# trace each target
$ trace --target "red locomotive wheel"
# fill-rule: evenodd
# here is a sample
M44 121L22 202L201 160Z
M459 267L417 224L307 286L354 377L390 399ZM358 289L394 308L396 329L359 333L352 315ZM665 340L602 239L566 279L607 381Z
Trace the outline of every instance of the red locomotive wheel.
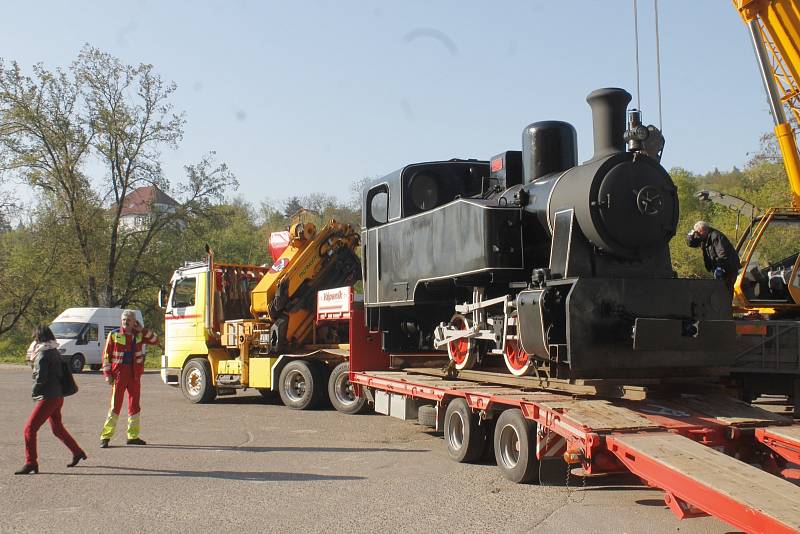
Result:
M448 357L455 362L456 369L460 370L473 368L477 359L477 345L475 340L467 338L461 338L448 343ZM466 318L459 314L455 314L449 324L454 328L460 330L465 330L469 329L469 324Z
M505 345L504 354L504 358L506 365L513 375L520 376L531 374L534 370L533 361L529 354L525 352L516 340L507 340Z

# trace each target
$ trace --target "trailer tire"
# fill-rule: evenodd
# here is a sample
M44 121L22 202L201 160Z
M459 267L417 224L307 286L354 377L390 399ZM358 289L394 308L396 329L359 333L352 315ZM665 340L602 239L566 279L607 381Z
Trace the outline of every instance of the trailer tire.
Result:
M485 426L478 424L478 419L471 411L465 399L459 398L451 400L447 407L444 420L444 436L449 456L454 460L461 463L475 462L482 455L485 445Z
M493 441L495 457L498 467L506 478L517 483L525 483L533 481L538 473L539 462L536 456L534 441L535 433L535 424L525 418L519 409L507 409L499 416L496 422Z
M330 375L327 388L330 401L333 407L338 411L345 414L351 415L362 413L367 405L367 399L363 396L359 397L355 395L354 389L349 380L349 362L342 362L334 368Z
M435 405L423 405L418 408L418 424L432 429L436 429L437 410Z
M283 403L290 408L300 410L312 409L318 405L324 390L322 371L316 362L301 360L296 360L288 363L281 371L278 386L279 394Z
M217 389L212 383L212 377L210 364L207 359L199 358L192 358L184 367L181 373L180 387L186 399L193 403L208 403L214 400L217 394Z

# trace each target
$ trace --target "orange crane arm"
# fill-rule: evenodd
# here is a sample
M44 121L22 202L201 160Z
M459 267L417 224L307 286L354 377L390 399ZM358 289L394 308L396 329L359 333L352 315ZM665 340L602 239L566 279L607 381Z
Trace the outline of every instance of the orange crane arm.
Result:
M784 105L790 110L796 120L800 125L800 87L797 82L800 78L800 6L796 0L732 0L735 7L749 28L758 59L763 81L768 94L775 124L775 133L782 153L792 195L792 207L800 207L800 159L795 135L784 111Z

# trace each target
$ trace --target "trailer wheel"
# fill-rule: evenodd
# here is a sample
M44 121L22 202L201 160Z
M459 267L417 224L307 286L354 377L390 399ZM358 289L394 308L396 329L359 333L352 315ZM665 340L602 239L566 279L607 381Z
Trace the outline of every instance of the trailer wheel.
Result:
M418 409L418 424L435 430L437 421L437 410L435 405L421 405Z
M533 440L535 435L535 424L525 418L519 409L507 409L499 416L496 423L493 443L496 462L502 473L508 479L517 483L525 483L533 481L537 474L539 461L536 457L535 448Z
M465 399L458 398L453 400L448 404L444 421L444 436L449 456L457 462L465 463L474 462L482 455L485 445L485 427L478 424L478 419L471 411Z
M363 396L359 397L355 395L354 389L349 380L349 362L342 362L334 368L330 375L327 388L330 401L334 408L339 412L351 415L363 412L367 404L367 399Z
M322 396L323 385L322 372L316 363L303 360L295 360L287 364L282 370L280 374L278 388L281 399L286 406L293 409L304 410L313 408L317 406Z
M213 386L211 376L211 367L207 360L200 358L194 358L187 363L182 372L180 386L185 398L192 403L208 403L215 399L217 392L216 387Z

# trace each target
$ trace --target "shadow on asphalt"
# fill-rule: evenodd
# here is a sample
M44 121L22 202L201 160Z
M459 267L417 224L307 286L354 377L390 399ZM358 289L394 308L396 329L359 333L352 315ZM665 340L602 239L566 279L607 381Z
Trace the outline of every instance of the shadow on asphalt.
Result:
M368 477L358 476L328 475L305 473L279 472L254 472L232 471L198 471L155 469L101 465L93 466L86 465L85 468L113 470L111 473L89 473L81 472L59 473L49 473L53 475L76 476L141 476L174 477L207 478L231 480L258 481L286 481L293 482L331 480L363 480Z
M418 453L431 451L423 449L370 448L350 447L298 447L278 446L274 447L248 446L225 446L203 445L158 444L148 444L147 448L187 450L225 451L248 452L331 452L338 453L343 452L347 453L352 452L357 453L372 452Z

